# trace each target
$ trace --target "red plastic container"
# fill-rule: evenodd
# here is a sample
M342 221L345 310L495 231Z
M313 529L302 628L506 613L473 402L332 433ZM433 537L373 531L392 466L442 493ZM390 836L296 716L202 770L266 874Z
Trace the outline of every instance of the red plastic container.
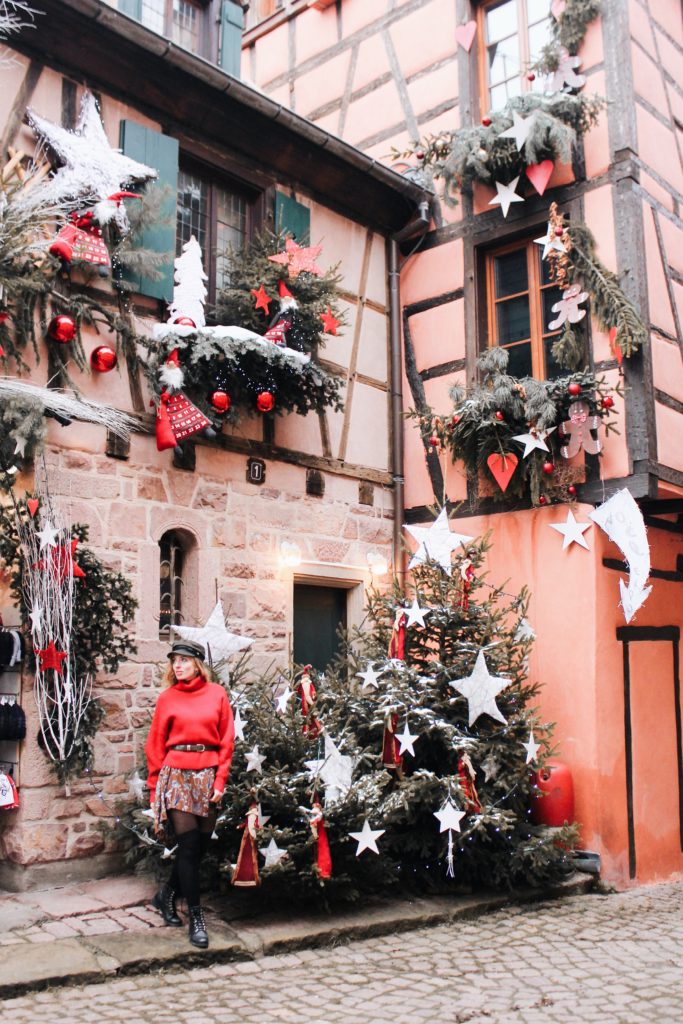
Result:
M574 821L574 795L572 774L568 766L558 761L550 760L543 767L534 773L534 781L542 795L533 795L531 802L531 816L534 823L557 827Z

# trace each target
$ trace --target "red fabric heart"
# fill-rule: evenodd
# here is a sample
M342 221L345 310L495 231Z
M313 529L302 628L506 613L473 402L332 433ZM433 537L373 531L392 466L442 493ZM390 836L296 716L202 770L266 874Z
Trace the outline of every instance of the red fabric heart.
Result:
M455 30L456 41L469 53L477 30L477 25L476 21L471 21L463 25L459 25Z
M504 456L494 452L487 459L487 464L491 473L502 491L505 492L518 464L518 459L516 455L512 453L506 453Z
M553 172L554 164L552 160L547 159L538 164L534 164L526 166L526 176L540 196L543 195Z
M38 499L27 499L27 505L28 509L32 518L34 518L40 503Z

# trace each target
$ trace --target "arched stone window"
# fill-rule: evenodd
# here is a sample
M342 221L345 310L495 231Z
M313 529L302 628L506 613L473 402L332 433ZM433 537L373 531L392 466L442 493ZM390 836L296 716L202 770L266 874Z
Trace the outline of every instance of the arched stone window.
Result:
M181 625L187 617L188 590L187 586L192 538L184 530L168 530L159 539L159 570L160 592L159 619L159 638L167 640L171 639L171 625Z

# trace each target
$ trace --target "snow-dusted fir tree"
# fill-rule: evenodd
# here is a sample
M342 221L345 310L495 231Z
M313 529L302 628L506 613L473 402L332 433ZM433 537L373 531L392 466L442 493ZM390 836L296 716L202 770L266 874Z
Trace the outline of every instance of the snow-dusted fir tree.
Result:
M187 317L197 329L205 326L204 304L207 294L205 283L207 276L203 270L202 251L194 234L184 245L182 254L174 260L175 280L173 299L169 307L169 322L174 323Z

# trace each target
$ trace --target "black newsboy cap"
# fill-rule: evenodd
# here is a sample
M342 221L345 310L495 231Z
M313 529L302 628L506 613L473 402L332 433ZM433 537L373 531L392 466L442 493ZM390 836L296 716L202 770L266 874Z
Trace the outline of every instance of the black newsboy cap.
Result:
M203 645L194 641L182 640L178 640L173 643L171 649L168 654L168 658L172 658L175 655L184 655L192 657L202 661L205 661L205 649Z

